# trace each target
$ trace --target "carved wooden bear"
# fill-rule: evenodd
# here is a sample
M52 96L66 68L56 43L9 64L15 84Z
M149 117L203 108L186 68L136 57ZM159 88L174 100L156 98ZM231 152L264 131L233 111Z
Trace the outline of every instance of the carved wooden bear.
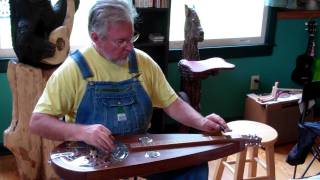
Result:
M11 26L12 38L12 42L14 50L18 58L19 62L31 65L35 67L45 68L49 68L54 66L40 61L45 58L51 57L55 54L56 48L56 44L49 41L49 36L52 31L63 24L65 19L68 7L67 0L60 0L52 7L50 0L10 0ZM79 0L73 0L75 9L77 9L79 5Z

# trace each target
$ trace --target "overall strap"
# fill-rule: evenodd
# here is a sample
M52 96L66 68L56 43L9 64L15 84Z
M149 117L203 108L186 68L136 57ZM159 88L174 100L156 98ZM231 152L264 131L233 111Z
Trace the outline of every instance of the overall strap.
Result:
M79 67L84 79L89 78L87 77L92 77L93 75L85 59L82 54L81 54L79 50L77 50L70 55L72 57Z
M134 48L129 54L128 56L129 60L129 73L137 73L139 72L136 58L136 54L134 50Z

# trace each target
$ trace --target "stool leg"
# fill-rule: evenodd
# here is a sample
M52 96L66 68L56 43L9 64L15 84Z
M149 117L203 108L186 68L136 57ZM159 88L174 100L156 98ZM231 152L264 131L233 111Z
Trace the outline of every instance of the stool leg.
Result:
M258 146L252 146L254 147L250 147L247 149L251 152L248 152L249 157L248 158L249 161L248 166L248 177L256 177L257 173L257 160L256 162L255 158L258 157Z
M223 162L227 161L227 157L223 157L223 158L216 160L215 159L214 165L213 176L213 180L221 180L224 169L224 167Z
M275 169L274 152L274 145L272 144L273 145L269 145L265 147L266 159L267 172L267 176L270 177L270 180L275 180Z
M247 149L244 149L244 150L238 153L237 152L236 158L235 171L234 176L234 180L242 180L243 178L244 171L246 160L246 153Z

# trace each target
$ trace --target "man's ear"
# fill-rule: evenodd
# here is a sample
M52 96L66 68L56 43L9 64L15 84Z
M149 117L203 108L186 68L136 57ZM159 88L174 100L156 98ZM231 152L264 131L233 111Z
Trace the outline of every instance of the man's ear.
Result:
M91 32L90 35L91 38L94 43L96 43L99 39L99 37L97 33L95 32Z

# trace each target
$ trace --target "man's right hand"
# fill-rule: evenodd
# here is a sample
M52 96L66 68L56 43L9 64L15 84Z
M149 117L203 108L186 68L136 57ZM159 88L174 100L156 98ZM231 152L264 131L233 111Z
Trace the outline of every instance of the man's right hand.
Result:
M104 126L100 124L95 124L93 125L83 125L81 126L80 137L85 143L92 145L98 148L107 152L111 152L115 147L114 142L113 144L114 138L112 135L110 130Z
M33 133L41 136L48 139L60 141L83 141L88 144L96 147L100 149L108 152L112 151L115 147L114 143L113 145L114 138L111 133L111 131L104 126L100 124L87 125L72 123L67 123L60 120L54 116L42 113L33 113L30 122L30 131Z

